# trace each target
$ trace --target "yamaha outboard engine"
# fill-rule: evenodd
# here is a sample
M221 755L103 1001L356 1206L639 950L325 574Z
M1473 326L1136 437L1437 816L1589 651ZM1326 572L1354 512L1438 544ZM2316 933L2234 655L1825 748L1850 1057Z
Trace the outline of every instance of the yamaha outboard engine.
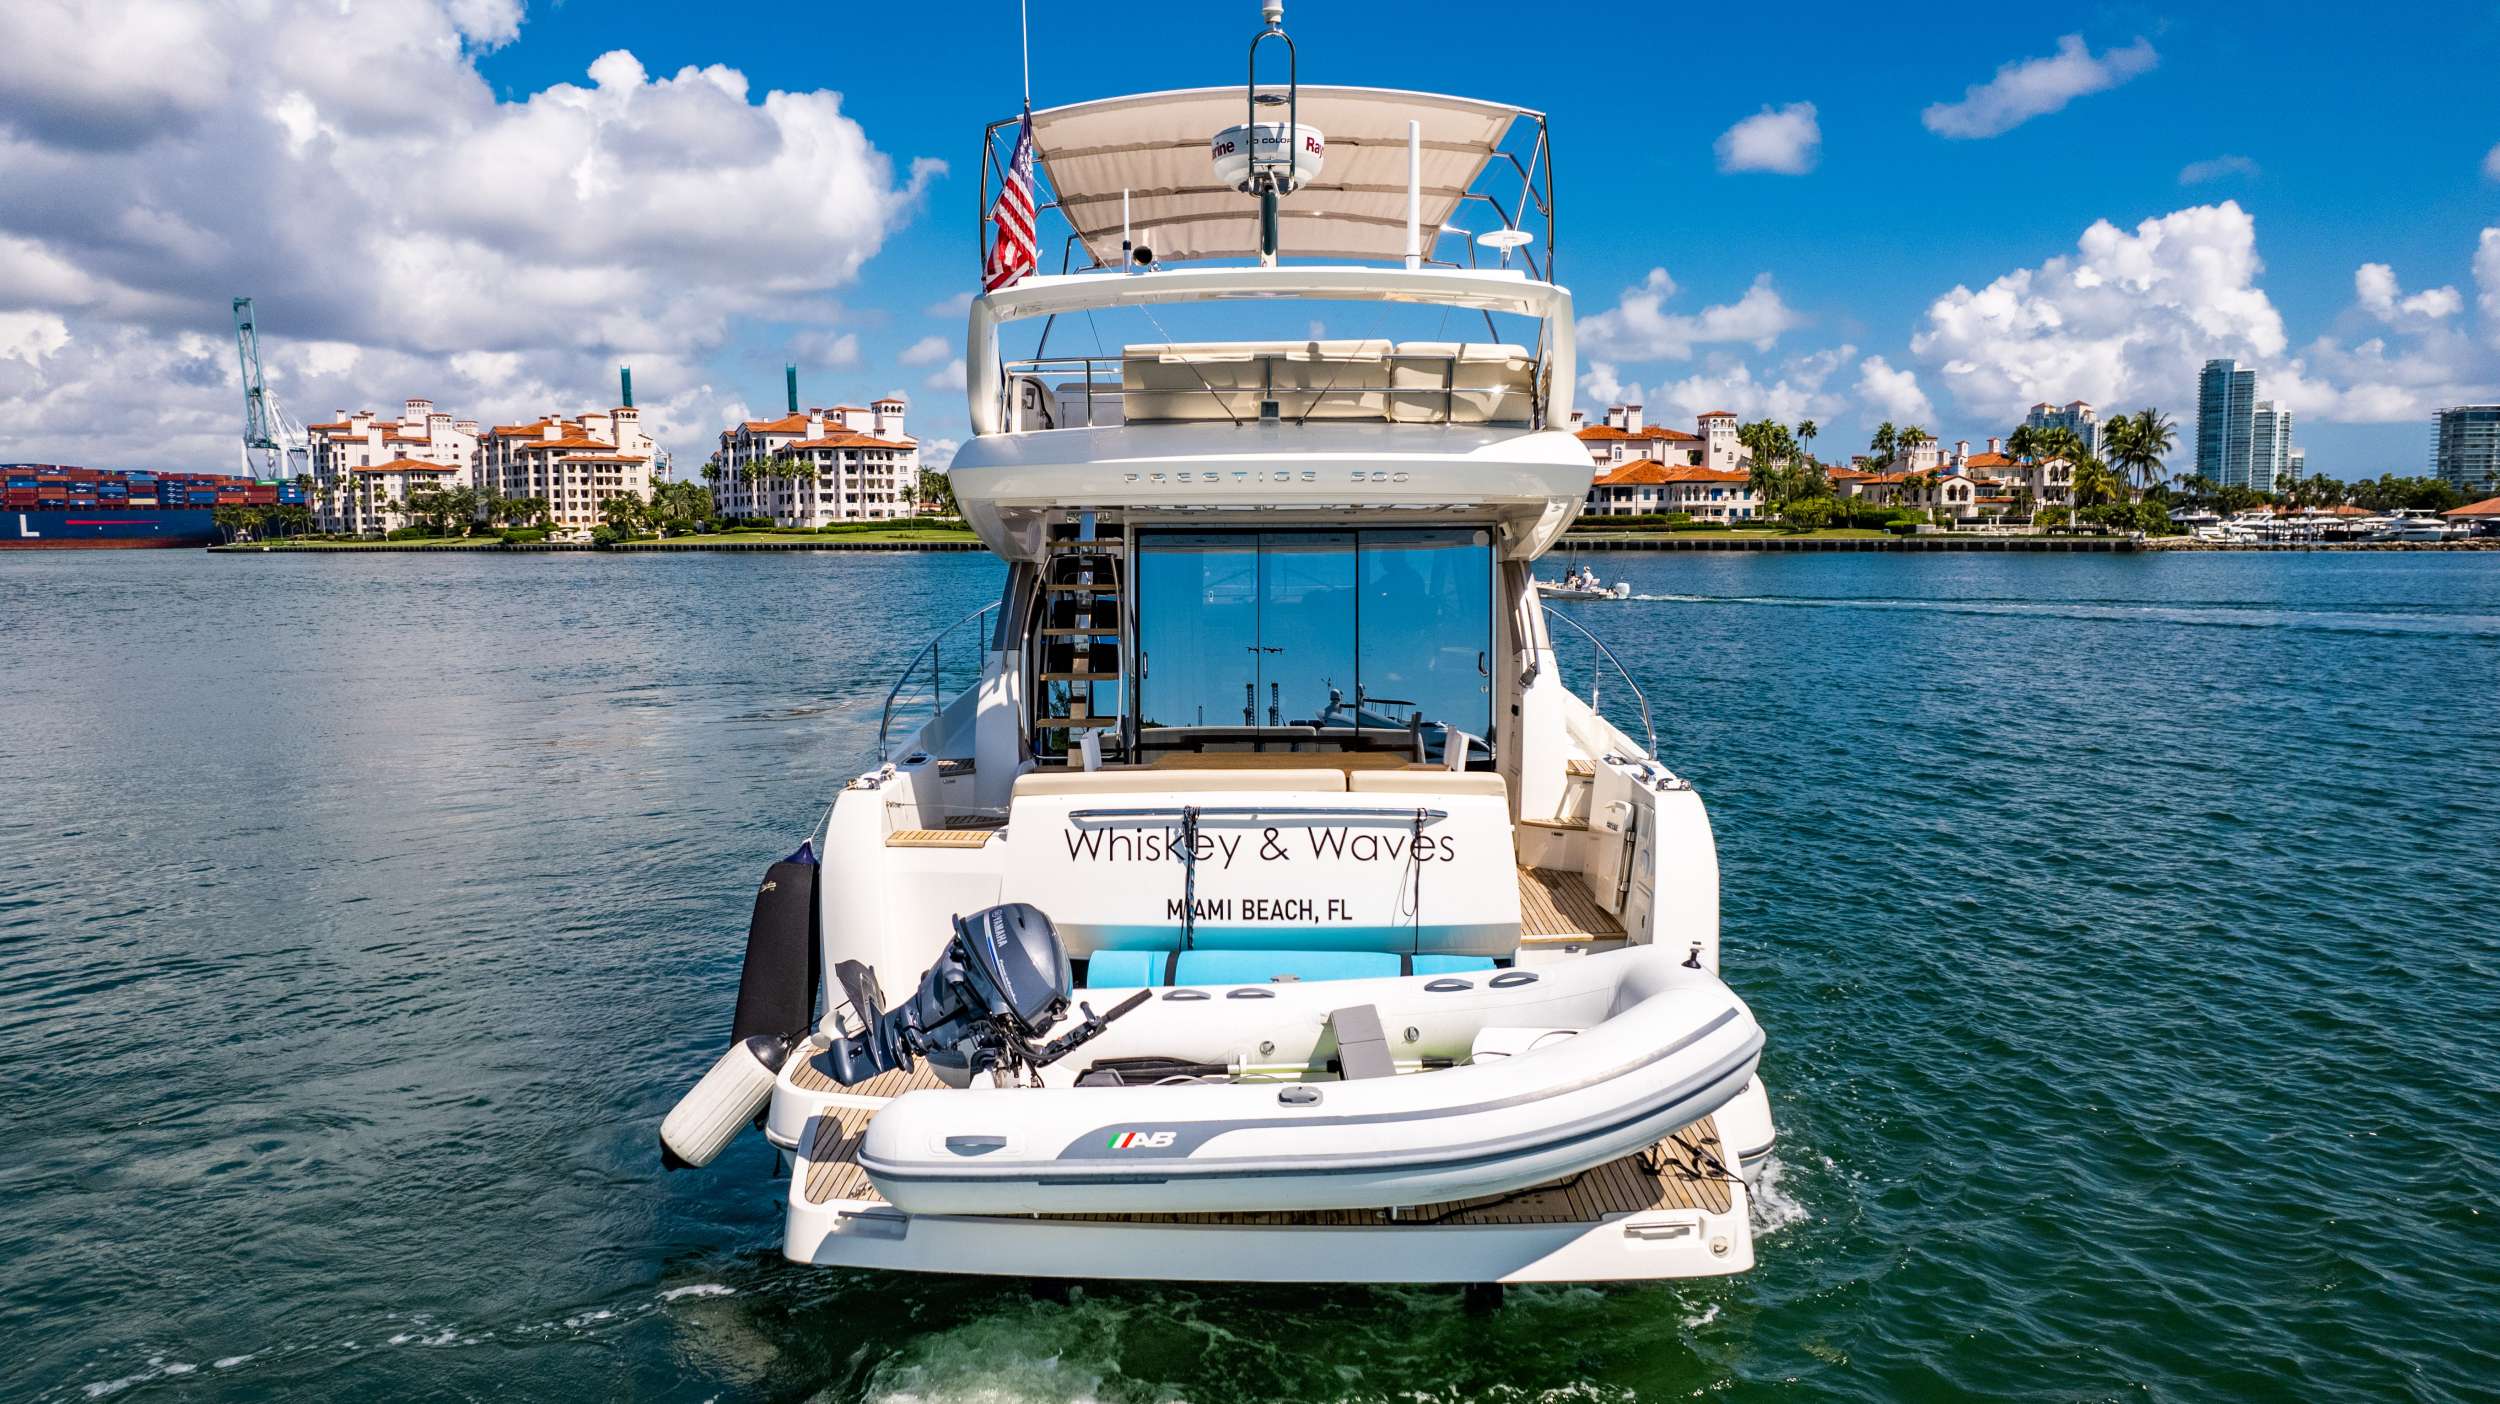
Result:
M850 1086L885 1072L910 1069L916 1057L927 1059L942 1080L961 1088L977 1073L1023 1065L1042 1067L1099 1034L1109 1022L1143 1002L1144 992L1101 1018L1085 1006L1078 1027L1048 1044L1035 1043L1068 1013L1072 994L1071 963L1048 917L1030 904L1011 902L956 919L953 937L910 998L888 1013L871 972L857 962L842 962L835 970L865 1028L855 1036L836 1040L827 1052L835 1077Z

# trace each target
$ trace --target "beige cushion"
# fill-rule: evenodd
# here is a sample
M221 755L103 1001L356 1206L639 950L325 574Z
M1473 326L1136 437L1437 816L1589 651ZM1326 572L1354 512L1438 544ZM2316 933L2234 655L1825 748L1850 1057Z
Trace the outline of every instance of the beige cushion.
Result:
M1523 347L1498 343L1410 342L1398 345L1392 357L1392 419L1398 422L1523 423L1532 419L1536 365Z
M1083 794L1196 794L1228 791L1274 793L1313 792L1342 793L1347 789L1345 772L1332 769L1281 769L1171 770L1121 767L1092 771L1035 771L1016 778L1013 797Z
M1128 420L1193 420L1256 419L1260 401L1272 394L1284 419L1386 419L1389 415L1391 342L1385 339L1290 342L1216 342L1129 345L1122 350L1122 392Z
M1508 792L1504 777L1496 772L1430 770L1355 771L1348 774L1348 789L1355 793L1390 793L1487 795L1507 799Z

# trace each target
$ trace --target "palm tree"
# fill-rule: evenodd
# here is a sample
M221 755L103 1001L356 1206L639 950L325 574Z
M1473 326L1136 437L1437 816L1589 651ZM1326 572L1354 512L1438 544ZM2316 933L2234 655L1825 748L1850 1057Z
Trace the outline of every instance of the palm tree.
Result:
M1813 419L1807 419L1800 422L1795 428L1795 436L1803 452L1810 455L1812 442L1819 434L1819 425Z
M2107 462L2125 480L2136 480L2147 490L2160 481L2164 467L2164 456L2176 447L2175 423L2155 408L2146 407L2131 415L2121 415L2105 426L2103 440Z
M1899 451L1906 454L1934 441L1932 435L1921 426L1913 425L1899 431L1896 440Z
M1879 425L1870 441L1869 454L1879 468L1890 463L1898 451L1898 433L1893 423L1887 419Z

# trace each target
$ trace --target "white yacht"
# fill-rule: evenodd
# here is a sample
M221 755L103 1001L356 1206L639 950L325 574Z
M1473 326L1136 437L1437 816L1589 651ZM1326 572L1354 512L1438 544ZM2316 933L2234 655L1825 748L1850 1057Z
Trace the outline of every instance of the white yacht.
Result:
M1570 425L1573 302L1551 265L1552 170L1543 116L1514 104L1258 79L1290 46L1271 2L1248 87L1145 93L1030 113L1043 233L1065 226L1064 271L1020 276L973 300L968 323L970 437L950 472L965 517L1007 566L1001 597L926 647L888 701L882 755L759 889L730 1045L661 1132L671 1165L703 1165L753 1122L789 1158L785 1249L802 1264L1028 1277L1483 1284L1720 1276L1753 1264L1748 1181L1773 1144L1755 1017L1721 979L1719 868L1702 798L1659 759L1648 701L1601 641L1541 602L1533 566L1577 515L1593 470ZM1022 118L992 126L981 167L1007 179ZM948 692L937 661L978 650L979 674Z

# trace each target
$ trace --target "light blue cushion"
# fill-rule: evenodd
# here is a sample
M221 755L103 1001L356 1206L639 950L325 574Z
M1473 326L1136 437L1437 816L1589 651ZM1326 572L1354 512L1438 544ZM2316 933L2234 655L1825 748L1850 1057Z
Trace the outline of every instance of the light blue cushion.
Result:
M1164 973L1173 966L1170 952L1137 950L1096 951L1087 961L1086 988L1156 987L1170 983L1199 986L1265 984L1285 975L1304 981L1395 977L1405 973L1428 976L1482 972L1497 968L1491 957L1422 955L1406 958L1394 953L1315 950L1197 950L1182 953L1177 960L1177 979L1167 983Z
M1176 984L1187 985L1265 984L1282 975L1305 981L1395 977L1401 973L1401 960L1396 954L1362 951L1279 951L1191 950L1179 956Z
M1088 960L1085 984L1089 988L1122 988L1160 985L1168 956L1166 952L1139 950L1096 951Z

